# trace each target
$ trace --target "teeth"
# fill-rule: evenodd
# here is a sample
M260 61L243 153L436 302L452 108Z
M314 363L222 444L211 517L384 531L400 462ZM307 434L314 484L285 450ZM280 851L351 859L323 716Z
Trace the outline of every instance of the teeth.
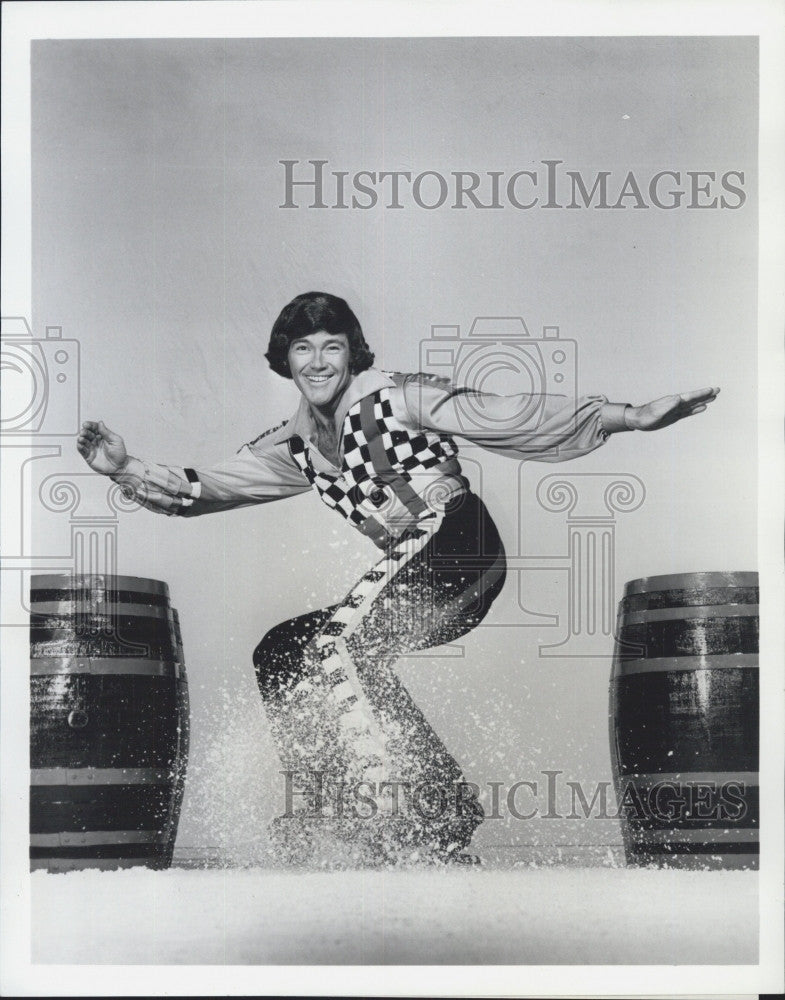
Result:
M306 376L310 381L315 382L322 382L327 380L332 376L326 375L328 376Z

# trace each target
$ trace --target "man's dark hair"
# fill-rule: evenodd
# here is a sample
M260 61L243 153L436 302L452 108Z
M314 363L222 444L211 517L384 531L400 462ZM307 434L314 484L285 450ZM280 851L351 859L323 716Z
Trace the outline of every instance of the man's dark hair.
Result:
M345 334L348 339L350 354L350 370L353 375L372 367L374 356L365 340L359 321L344 299L324 292L308 292L298 296L283 308L272 328L268 349L265 355L272 370L286 378L292 378L288 362L288 350L294 340L322 331L332 334Z

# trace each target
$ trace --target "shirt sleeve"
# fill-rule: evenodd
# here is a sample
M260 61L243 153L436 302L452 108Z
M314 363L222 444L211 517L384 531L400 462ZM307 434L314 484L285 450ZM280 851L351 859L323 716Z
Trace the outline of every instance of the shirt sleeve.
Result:
M602 445L612 433L628 429L624 419L625 404L610 403L604 395L586 395L574 398L556 393L499 395L457 386L446 379L420 374L405 376L390 394L395 417L410 429L423 429L450 436L458 436L489 450L512 457L545 462L562 462L587 454Z
M198 469L158 464L144 459L130 457L123 471L111 477L122 485L126 493L146 508L158 513L188 517L269 502L303 493L310 489L308 481L292 459L285 444L274 445L262 438L241 448L237 454L213 466Z

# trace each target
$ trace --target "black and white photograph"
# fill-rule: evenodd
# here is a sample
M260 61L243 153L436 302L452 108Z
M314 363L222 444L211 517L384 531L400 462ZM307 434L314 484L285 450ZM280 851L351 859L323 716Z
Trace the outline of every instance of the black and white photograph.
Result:
M463 995L759 993L782 990L783 544L783 62L785 10L778 3L651 5L423 3L8 3L3 6L2 601L2 948L4 995Z

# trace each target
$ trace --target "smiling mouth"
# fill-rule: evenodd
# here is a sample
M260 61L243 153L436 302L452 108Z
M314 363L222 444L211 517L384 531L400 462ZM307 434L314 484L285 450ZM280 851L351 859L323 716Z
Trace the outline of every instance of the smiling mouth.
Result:
M330 379L333 375L306 375L305 378L309 381L315 384L320 384Z

